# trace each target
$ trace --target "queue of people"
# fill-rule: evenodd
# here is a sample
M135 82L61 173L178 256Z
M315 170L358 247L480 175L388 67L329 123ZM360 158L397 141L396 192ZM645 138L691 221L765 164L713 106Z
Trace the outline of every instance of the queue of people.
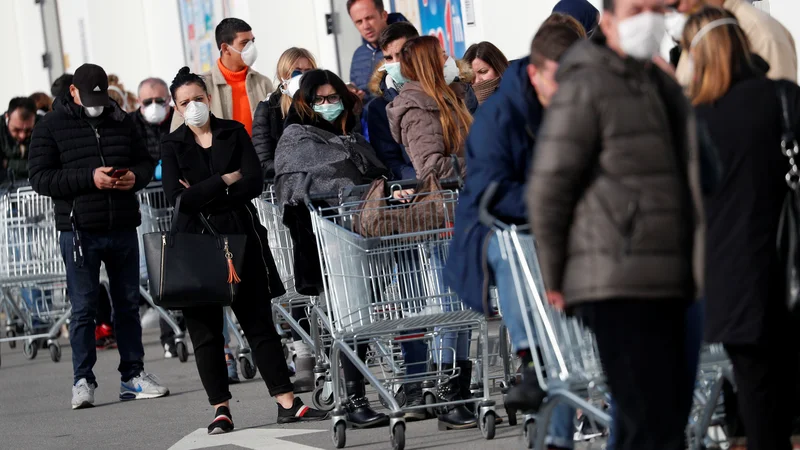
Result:
M443 271L444 281L471 308L488 311L488 287L495 284L513 349L523 363L522 381L509 392L506 404L522 411L536 411L548 396L539 386L508 263L492 233L478 222L478 203L491 182L501 183L492 212L512 223L533 225L549 303L581 319L594 333L613 400L610 449L682 449L696 372L700 330L708 343L722 342L733 364L738 405L741 434L750 449L789 449L793 413L785 397L797 391L798 355L785 298L785 262L775 249L786 192L787 158L779 152L787 131L800 132L800 97L794 41L784 27L742 0L604 0L602 15L585 0L561 0L533 38L528 57L511 61L489 41L470 46L460 66L435 37L423 36L401 15L387 13L381 0L347 0L347 10L365 42L354 53L349 85L333 72L320 68L309 50L290 47L277 62L275 84L251 68L257 57L254 32L242 19L226 18L215 29L220 57L209 73L197 75L182 67L170 86L156 77L141 81L135 101L99 66L87 64L53 84L52 112L44 97L13 99L0 138L5 169L30 180L35 191L54 198L73 309L70 337L73 348L73 409L92 406L97 382L92 370L96 356L90 337L97 318L100 262L111 276L114 333L120 354L121 400L167 396L170 391L144 370L138 309L139 259L135 231L140 221L134 193L154 178L161 179L169 202L181 200L182 231L199 233L198 212L223 233L247 234L248 250L236 312L282 423L327 418L294 395L314 389L314 352L295 334L296 374L292 383L268 302L285 292L251 201L271 179L294 242L298 293L322 295L321 273L308 210L303 204L304 182L310 175L312 191L329 192L383 178L395 180L461 176L465 181L456 210L452 249ZM239 381L221 306L183 309L201 380L215 413L208 434L233 431L229 384ZM470 399L469 332L443 333L431 347L416 341L401 345L409 369L404 387L409 406L424 404L414 372L433 354L432 366L461 374L435 387L442 401ZM363 375L343 358L348 422L360 428L387 424L389 417L370 408ZM573 449L575 409L559 404L546 438L550 449ZM447 408L437 416L443 430L476 427L475 412L461 406ZM657 54L667 30L680 51L671 64ZM165 355L175 352L170 329L162 324ZM294 308L291 316L306 326L305 308ZM409 419L427 419L424 408L408 414ZM697 304L705 307L704 318L694 316ZM394 192L400 202L415 191ZM126 257L106 259L109 250Z

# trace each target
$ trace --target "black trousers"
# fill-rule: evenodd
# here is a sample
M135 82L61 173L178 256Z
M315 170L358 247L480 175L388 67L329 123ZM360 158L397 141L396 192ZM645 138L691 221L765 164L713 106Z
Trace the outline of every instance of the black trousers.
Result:
M290 374L284 357L281 340L273 324L270 300L253 295L243 295L238 297L232 306L252 350L255 362L268 388L270 395L274 397L284 393L293 392L293 386L290 380ZM184 319L193 344L196 362L201 379L211 405L216 405L232 398L229 390L227 369L224 351L223 322L223 307L184 308Z
M617 427L617 450L681 450L685 448L685 429L688 422L689 398L686 394L691 387L686 372L686 310L690 302L676 299L617 299L579 305L575 312L594 333L603 367L614 402L619 423Z
M724 345L725 349L733 364L740 418L743 423L749 450L788 450L792 448L791 442L793 409L797 396L797 380L798 372L796 350L786 344L787 340L796 339L785 332L784 339L771 339L759 344L743 345Z

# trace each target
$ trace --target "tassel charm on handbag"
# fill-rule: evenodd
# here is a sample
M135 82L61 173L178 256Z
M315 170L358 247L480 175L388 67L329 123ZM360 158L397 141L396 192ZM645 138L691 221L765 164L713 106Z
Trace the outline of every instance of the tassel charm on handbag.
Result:
M238 275L235 269L233 261L233 254L230 252L228 239L226 236L224 239L224 246L225 256L227 260L228 270L228 284L237 284L241 282L241 280Z

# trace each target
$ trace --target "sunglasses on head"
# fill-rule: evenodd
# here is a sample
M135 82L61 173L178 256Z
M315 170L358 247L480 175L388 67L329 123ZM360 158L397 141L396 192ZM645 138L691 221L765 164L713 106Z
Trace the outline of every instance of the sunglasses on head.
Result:
M146 107L153 103L154 102L157 104L161 105L165 105L166 103L166 99L164 98L147 98L149 99L145 99L142 101L142 105Z

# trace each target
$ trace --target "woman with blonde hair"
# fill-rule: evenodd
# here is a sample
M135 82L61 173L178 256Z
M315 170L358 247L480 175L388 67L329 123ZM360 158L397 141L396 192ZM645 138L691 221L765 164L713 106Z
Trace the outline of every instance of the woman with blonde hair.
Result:
M439 178L446 178L458 175L452 156L457 157L460 174L464 175L466 171L464 164L464 146L472 118L464 102L448 84L446 77L446 64L452 64L451 59L445 54L437 38L428 35L407 40L400 52L400 80L393 80L403 85L399 94L386 108L392 135L396 141L403 144L414 168L417 178L421 179L432 173ZM468 331L448 332L434 342L433 354L435 362L443 373L451 373L457 366L459 375L451 378L437 387L438 396L444 401L466 400L471 397L469 388L472 370L469 354L470 335ZM440 428L453 429L476 427L476 416L463 405L448 407L447 412L438 416ZM433 262L438 267L441 262Z
M275 81L279 88L259 104L254 115L252 140L267 179L274 179L274 156L276 147L284 129L284 122L292 102L292 98L299 85L299 78L303 73L317 68L317 64L313 55L307 49L292 47L285 51L280 57L278 61Z
M698 119L716 146L723 171L717 190L706 199L707 224L705 293L706 297L705 340L710 343L722 343L732 362L740 413L750 449L790 449L793 395L797 384L797 351L786 296L786 263L776 251L784 201L789 190L785 178L791 164L783 152L781 142L787 132L800 137L800 86L790 81L773 81L766 77L767 66L759 56L752 53L749 42L734 16L723 9L706 7L689 17L682 38L683 51L689 56L693 73L689 91Z

